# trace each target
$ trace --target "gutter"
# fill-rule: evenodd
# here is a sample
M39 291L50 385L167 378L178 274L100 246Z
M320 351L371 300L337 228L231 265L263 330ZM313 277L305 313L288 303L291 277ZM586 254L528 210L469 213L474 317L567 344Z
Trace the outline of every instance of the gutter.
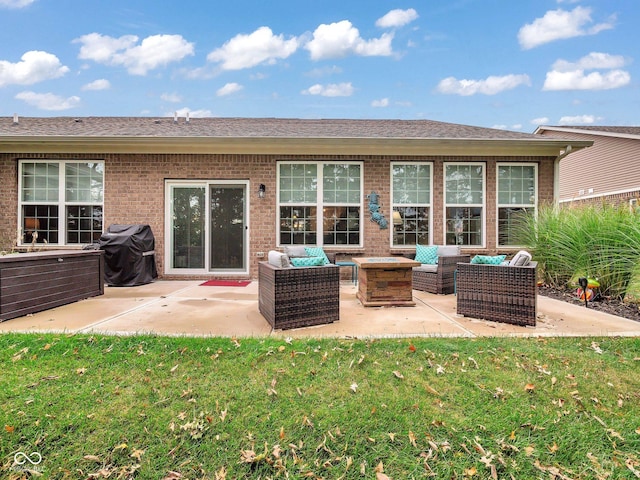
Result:
M290 155L310 154L321 155L415 155L419 156L436 155L485 156L556 156L559 149L567 149L568 141L572 152L593 145L592 141L548 139L501 139L447 138L319 137L147 137L121 136L0 136L0 153L87 153L108 154L112 153L151 154L257 154Z

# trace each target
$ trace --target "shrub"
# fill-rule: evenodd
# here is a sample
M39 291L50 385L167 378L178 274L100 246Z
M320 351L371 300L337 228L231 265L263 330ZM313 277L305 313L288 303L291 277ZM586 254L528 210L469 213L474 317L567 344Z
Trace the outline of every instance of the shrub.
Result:
M583 276L597 278L600 284L600 290L603 295L619 299L624 298L640 261L640 214L622 206L604 205L566 208L546 205L539 208L537 217L524 218L517 228L517 236L520 244L527 245L535 259L539 262L540 268L544 281L554 287L565 287L574 285L578 277Z

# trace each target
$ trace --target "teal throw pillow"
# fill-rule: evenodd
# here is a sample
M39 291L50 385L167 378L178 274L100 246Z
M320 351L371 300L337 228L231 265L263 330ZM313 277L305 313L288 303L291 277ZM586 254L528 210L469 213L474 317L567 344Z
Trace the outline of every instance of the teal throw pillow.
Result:
M415 261L416 261L422 264L428 264L433 265L437 264L438 258L437 252L438 248L437 246L430 246L416 245L416 252Z
M315 256L310 256L308 257L296 257L290 258L290 261L293 266L298 267L320 266L324 265L324 261L323 257Z
M500 265L505 259L507 255L497 255L493 256L483 255L475 255L472 259L470 263L473 264L481 264L496 265Z
M330 261L321 247L305 247L305 250L308 256L313 257L322 257L324 262L323 265L331 264L330 263Z

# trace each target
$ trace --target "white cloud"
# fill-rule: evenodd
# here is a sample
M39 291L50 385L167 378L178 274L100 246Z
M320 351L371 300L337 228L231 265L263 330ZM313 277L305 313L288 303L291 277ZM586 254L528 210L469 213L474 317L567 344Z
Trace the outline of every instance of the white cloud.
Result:
M373 107L388 107L389 105L389 99L387 98L382 98L384 99L374 100L371 103L372 108Z
M237 92L245 88L241 85L235 82L231 82L226 84L222 87L216 91L216 95L219 96L224 96L232 94Z
M521 85L531 85L528 75L523 74L519 75L511 74L504 76L490 76L483 80L466 80L468 79L459 80L454 77L449 77L442 80L438 84L437 89L440 93L447 94L455 94L463 96L468 96L477 94L492 95L515 88Z
M176 113L179 118L185 118L188 112L190 118L199 118L212 117L213 115L211 111L206 109L192 110L188 107L184 107L173 112L164 113L168 117L174 117Z
M335 65L331 66L327 66L313 69L304 74L310 77L318 77L327 76L335 74L339 74L343 72L342 68Z
M376 26L383 28L395 28L403 26L413 21L419 17L415 9L411 8L406 10L396 9L390 11L375 22Z
M106 79L98 79L94 81L89 83L82 86L82 90L86 90L84 91L90 90L94 91L101 90L106 90L110 88L111 86L110 82Z
M172 103L178 103L182 101L182 97L178 94L174 93L161 93L160 98L164 101Z
M295 53L299 45L298 38L292 38L285 40L283 35L274 35L270 28L262 26L249 35L243 34L237 35L227 42L221 47L209 53L207 57L208 61L221 63L221 67L225 70L238 70L253 67L263 63L273 64L279 59L284 59Z
M505 124L497 124L490 127L494 129L507 130L519 130L523 129L521 124L516 124L509 126Z
M77 107L79 104L81 99L77 96L73 96L66 98L50 93L41 94L30 91L24 91L17 94L14 98L25 101L28 104L42 110L56 111L65 110Z
M579 36L590 35L594 35L604 30L613 28L615 21L615 16L613 16L606 22L600 23L587 28L587 26L593 22L591 16L591 8L578 6L571 11L566 11L562 9L547 11L543 17L535 19L533 23L524 25L518 32L518 39L520 44L523 49L530 49L546 43L561 39L566 39Z
M627 63L624 57L620 55L613 55L597 52L592 52L581 58L576 62L569 62L563 59L558 60L552 65L553 70L558 71L587 70L594 69L610 69L621 68Z
M593 115L580 115L576 116L565 116L561 117L559 123L562 125L585 125L592 124L598 121L602 120L602 117L597 117Z
M594 72L587 74L582 70L577 70L566 72L552 71L547 73L544 85L543 90L547 91L570 90L608 90L622 87L630 83L631 77L628 72L621 70L613 70L606 73Z
M0 0L0 7L9 8L23 8L28 6L32 4L36 0Z
M97 33L91 33L78 38L72 42L82 44L78 58L85 60L92 60L98 63L115 66L124 66L131 75L146 75L149 71L173 62L179 61L186 57L194 54L194 47L192 43L188 42L180 35L153 35L145 38L138 44L138 37L134 35L127 35L117 38L111 37Z
M28 51L22 55L21 61L15 63L11 63L7 61L0 61L0 87L12 84L21 85L28 85L50 79L61 77L69 71L68 67L62 65L60 61L55 55L42 51Z
M352 54L363 56L389 56L393 53L391 45L393 38L393 34L389 33L385 33L379 39L364 40L360 35L359 30L352 25L347 19L339 22L330 24L320 24L313 33L313 38L304 46L310 53L312 60L317 60L333 58L340 58Z
M622 56L596 52L592 52L573 63L563 59L557 60L552 67L552 71L547 72L543 90L549 91L566 90L603 90L619 88L630 83L631 77L628 72L620 69L627 63L626 59ZM585 70L610 70L606 73L600 72L585 73Z
M550 121L551 120L547 117L539 117L531 120L530 123L534 125L548 125Z
M354 93L354 89L351 83L330 84L326 85L316 84L301 92L303 94L314 95L318 95L327 97L350 96Z

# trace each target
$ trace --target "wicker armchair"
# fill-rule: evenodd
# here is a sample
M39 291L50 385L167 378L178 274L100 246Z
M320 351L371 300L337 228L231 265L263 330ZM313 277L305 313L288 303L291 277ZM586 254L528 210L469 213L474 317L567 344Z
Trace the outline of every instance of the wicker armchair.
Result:
M479 264L461 263L457 264L457 313L465 316L524 326L535 326L537 313L537 262L531 262L525 266L510 266Z
M451 255L438 257L438 264L432 269L428 268L431 266L423 267L414 267L413 272L413 289L424 291L436 294L452 294L455 290L455 272L459 262L470 262L470 255L466 254L464 255Z
M281 268L266 262L259 262L259 311L274 329L289 329L331 323L339 320L340 282L340 267L332 264L322 266Z

